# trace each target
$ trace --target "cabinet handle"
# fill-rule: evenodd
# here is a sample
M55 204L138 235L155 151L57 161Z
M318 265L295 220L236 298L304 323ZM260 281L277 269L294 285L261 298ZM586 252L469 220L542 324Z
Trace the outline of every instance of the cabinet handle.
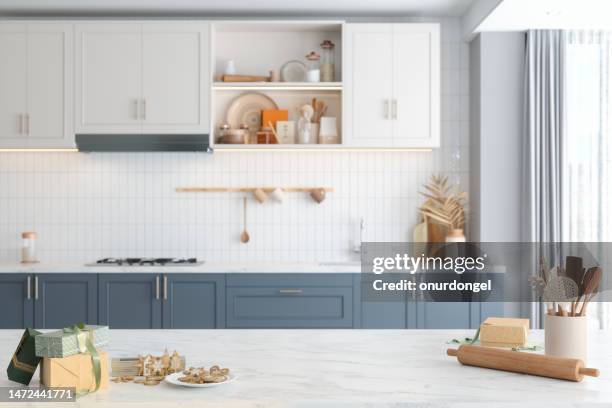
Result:
M384 100L384 117L385 119L389 119L389 100Z
M31 298L31 276L27 276L27 299L30 300Z
M168 299L168 280L167 276L164 276L163 279L163 299L166 300Z
M397 108L398 106L397 101L398 100L394 99L392 101L392 119L395 120L396 120L398 116L398 112Z
M19 123L18 132L19 134L23 134L24 132L24 116L23 114L19 114Z
M156 300L159 300L160 298L160 279L159 275L157 276L156 277Z
M34 299L37 300L38 300L39 296L38 285L38 276L35 276L34 281Z
M303 293L303 290L301 289L279 289L279 293L282 294L299 294Z
M146 120L147 110L146 99L143 98L142 101L142 119L145 120Z
M29 136L30 132L30 115L28 114L25 115L26 121L26 127L25 131Z

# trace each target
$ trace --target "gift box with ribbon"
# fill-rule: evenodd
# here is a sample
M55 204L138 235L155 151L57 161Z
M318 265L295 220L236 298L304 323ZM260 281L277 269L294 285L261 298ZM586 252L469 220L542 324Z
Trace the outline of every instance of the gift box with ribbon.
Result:
M47 387L75 387L77 394L82 394L108 388L109 378L108 357L106 352L98 351L97 361L88 354L79 354L63 358L43 358L40 371L40 380L43 385Z
M35 337L35 348L36 356L54 358L66 357L82 353L87 339L92 343L93 347L98 348L107 345L109 341L109 331L107 326L81 325L69 327L56 331L41 334Z
M16 350L12 357L7 370L7 377L11 380L28 386L40 362L41 358L35 355L35 338L41 333L33 329L27 328L23 334Z
M46 337L41 340L35 341L37 354L44 357L41 368L41 381L43 385L50 387L75 387L79 395L108 387L108 358L106 353L98 351L95 345L96 338L99 345L104 345L108 344L108 326L87 326L81 323L58 331L39 335ZM61 357L52 357L60 354Z

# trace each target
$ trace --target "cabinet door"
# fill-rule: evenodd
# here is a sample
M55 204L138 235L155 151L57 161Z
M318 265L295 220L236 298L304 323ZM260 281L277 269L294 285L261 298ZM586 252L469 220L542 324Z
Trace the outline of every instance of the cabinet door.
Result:
M355 323L354 308L353 277L349 274L267 274L233 274L227 276L226 307L226 324L228 328L353 328Z
M393 127L393 139L391 147L439 147L440 117L440 49L439 28L438 24L393 24L393 91L391 111Z
M196 25L167 23L169 24L143 24L143 54L143 132L199 132L208 133L209 127L209 41L209 25L205 23Z
M74 147L74 140L72 128L72 113L73 109L72 96L72 68L73 64L72 57L72 26L65 24L30 23L28 38L28 78L27 145L33 147Z
M99 324L106 325L113 329L160 329L162 325L161 275L149 274L133 273L135 274L100 274L98 280L98 300Z
M466 302L417 302L417 329L468 329L472 327L472 303Z
M25 24L3 23L0 26L0 143L4 146L9 146L21 143L26 136L25 129L25 115L27 107L26 99L27 93L27 28Z
M163 275L163 328L174 329L211 329L224 327L225 288L224 284L225 280L223 275L211 274L176 274L172 273Z
M28 327L33 327L34 323L32 281L32 276L24 274L17 274L0 274L0 329L22 329Z
M141 25L102 22L98 24L76 25L76 91L75 95L76 119L75 127L77 133L97 132L110 133L140 133L141 129L142 99L142 40Z
M361 279L361 328L368 329L402 329L411 328L414 323L413 315L414 313L414 308L407 308L407 302L413 298L407 292L395 293L391 295L384 295L379 292L373 292L372 286L374 281L380 278L378 275L370 274L362 274Z
M47 329L57 329L80 323L97 324L97 275L93 274L37 274L34 283L36 285L34 290L35 306L35 327Z
M392 92L392 26L388 24L348 24L347 29L347 56L349 67L347 71L347 100L346 119L345 124L347 128L351 146L360 147L383 147L389 145L392 140L391 102Z

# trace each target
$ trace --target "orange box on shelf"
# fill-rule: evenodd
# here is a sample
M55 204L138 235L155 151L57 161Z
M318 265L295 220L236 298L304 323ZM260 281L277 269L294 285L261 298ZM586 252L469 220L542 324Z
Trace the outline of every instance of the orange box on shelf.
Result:
M78 354L67 357L59 358L43 358L41 363L40 372L40 382L47 387L72 387L76 388L77 392L84 390L94 391L96 386L95 379L93 371L91 355L87 354ZM100 390L108 388L109 381L108 356L106 352L98 350L100 358L101 371Z
M267 128L276 129L276 125L278 121L288 121L288 110L262 110L262 128Z

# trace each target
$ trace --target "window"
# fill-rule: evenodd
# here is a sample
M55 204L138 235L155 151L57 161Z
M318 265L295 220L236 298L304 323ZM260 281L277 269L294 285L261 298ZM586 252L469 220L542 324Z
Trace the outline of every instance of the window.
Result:
M569 233L570 241L579 242L612 242L612 89L612 66L609 59L612 54L612 32L568 32L566 52L566 104L567 146L566 157L568 169L564 182L568 192L570 219ZM595 307L589 310L589 315L603 328L612 327L612 304L594 303ZM601 258L607 253L594 254ZM605 271L609 275L612 271Z

